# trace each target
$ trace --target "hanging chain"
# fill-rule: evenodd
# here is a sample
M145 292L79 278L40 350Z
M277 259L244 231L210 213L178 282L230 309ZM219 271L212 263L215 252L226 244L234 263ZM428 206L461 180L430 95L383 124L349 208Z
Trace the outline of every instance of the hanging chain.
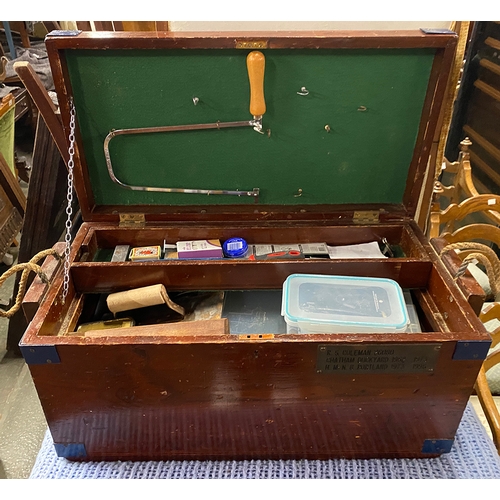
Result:
M72 215L73 209L72 205L73 201L73 188L74 178L73 174L74 168L75 138L75 107L72 99L70 99L70 122L69 145L68 153L69 152L68 166L67 201L66 214L67 214L65 239L64 264L63 290L62 299L62 303L64 304L69 291L70 267L70 261L72 222Z

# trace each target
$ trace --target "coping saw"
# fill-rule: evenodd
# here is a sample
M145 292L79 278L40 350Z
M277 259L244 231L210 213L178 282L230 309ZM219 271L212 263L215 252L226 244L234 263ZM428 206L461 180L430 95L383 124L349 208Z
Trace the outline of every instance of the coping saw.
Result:
M264 82L265 56L260 51L253 51L248 54L246 61L250 87L250 103L249 110L254 119L244 121L222 122L199 124L180 125L110 130L104 141L104 151L108 172L112 181L124 188L139 191L151 191L169 193L181 193L194 194L246 196L254 197L256 203L259 195L259 187L251 190L215 190L197 189L171 188L144 186L136 186L124 183L116 177L112 165L109 149L109 145L112 139L121 135L134 135L141 134L199 130L212 129L218 129L250 126L257 132L262 133L262 117L266 110L264 95Z

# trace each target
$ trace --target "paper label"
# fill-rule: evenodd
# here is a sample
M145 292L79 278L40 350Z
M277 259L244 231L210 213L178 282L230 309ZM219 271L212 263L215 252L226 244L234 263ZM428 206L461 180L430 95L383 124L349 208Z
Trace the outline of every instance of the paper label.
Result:
M382 254L377 242L370 242L364 244L340 246L328 246L328 252L331 259L348 259L371 258L388 258Z

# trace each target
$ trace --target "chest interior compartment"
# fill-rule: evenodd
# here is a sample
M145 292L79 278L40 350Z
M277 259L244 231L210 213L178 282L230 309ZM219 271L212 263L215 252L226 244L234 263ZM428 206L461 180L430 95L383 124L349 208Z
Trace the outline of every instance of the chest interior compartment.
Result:
M396 281L407 294L408 302L415 310L423 333L436 332L443 334L461 329L460 324L467 324L467 313L460 310L460 298L457 302L447 284L453 279L428 254L427 243L413 223L403 224L388 224L359 227L353 225L288 227L278 226L263 228L220 226L186 228L156 226L140 229L84 225L77 238L73 261L71 265L69 294L64 304L58 299L39 331L39 335L79 337L78 328L82 323L104 321L137 315L135 325L154 325L154 335L182 336L188 326L193 330L186 338L207 334L204 330L210 323L197 323L205 317L216 321L208 328L208 332L229 339L239 340L241 335L261 335L268 339L274 337L284 340L288 337L281 313L282 284L290 274L310 274L388 278ZM374 258L335 259L319 257L277 260L222 259L204 260L171 260L110 262L111 253L118 244L133 247L155 246L164 241L195 240L225 240L236 235L243 237L251 244L290 245L319 242L341 247L371 242L388 242L393 256ZM129 314L113 314L106 306L107 294L162 284L173 301L185 307L187 315L184 319L164 305L156 311L150 308L145 316L131 310ZM242 315L254 313L246 325L234 321L238 302L242 307ZM61 294L62 274L56 278L50 293L56 297ZM133 328L127 335L144 334L145 328ZM119 333L102 330L100 336L113 336Z

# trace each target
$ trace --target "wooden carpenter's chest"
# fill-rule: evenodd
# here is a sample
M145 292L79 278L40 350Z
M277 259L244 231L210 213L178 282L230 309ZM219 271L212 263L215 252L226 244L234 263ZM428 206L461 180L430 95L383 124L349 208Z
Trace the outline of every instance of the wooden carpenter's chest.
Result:
M68 295L63 302L63 270L57 271L20 344L32 375L59 455L75 460L178 459L326 459L336 457L432 457L448 451L491 341L414 219L456 44L454 34L434 35L406 32L224 33L173 33L53 34L46 41L66 132L70 133L71 108L74 103L76 122L75 187L84 221L71 246ZM410 295L421 326L421 333L287 333L281 329L280 293L285 279L292 274L307 274L386 278L394 280ZM154 246L192 240L225 240L241 236L251 245L290 245L322 242L331 247L387 241L390 256L351 259L319 258L176 260L110 262L110 256L117 245ZM162 284L173 300L205 295L232 297L231 314L172 322L153 319L126 329L78 333L77 326L94 319L108 294ZM251 96L246 59L256 57L250 65ZM255 309L262 313L254 330Z

